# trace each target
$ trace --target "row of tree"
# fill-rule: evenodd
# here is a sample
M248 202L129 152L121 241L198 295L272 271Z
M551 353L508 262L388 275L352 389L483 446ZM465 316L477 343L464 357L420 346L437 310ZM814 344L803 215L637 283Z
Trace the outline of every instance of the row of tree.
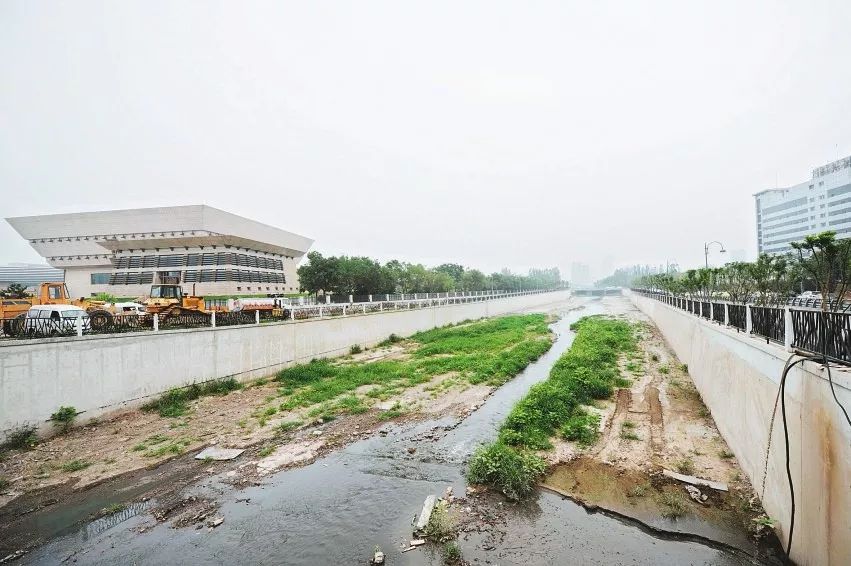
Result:
M531 269L527 275L515 274L506 269L487 275L478 270L467 268L458 264L444 264L434 268L393 260L383 264L368 257L324 256L318 252L310 252L307 256L308 262L298 268L301 290L312 293L327 293L359 295L393 293L434 293L454 291L515 290L553 288L565 286L558 268L542 269Z
M749 302L763 306L781 306L790 297L806 289L817 291L822 296L822 310L843 310L849 303L847 296L851 288L851 239L837 239L834 231L808 236L801 242L792 242L793 253L772 256L763 253L755 262L732 262L721 268L707 268L688 270L682 273L667 273L646 275L636 279L633 285L704 301L723 299L741 303Z

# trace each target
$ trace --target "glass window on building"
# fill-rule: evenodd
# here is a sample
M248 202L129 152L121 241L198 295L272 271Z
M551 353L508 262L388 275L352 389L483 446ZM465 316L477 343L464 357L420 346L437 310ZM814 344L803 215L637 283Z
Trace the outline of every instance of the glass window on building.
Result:
M110 273L94 273L90 274L90 284L109 284L110 280Z

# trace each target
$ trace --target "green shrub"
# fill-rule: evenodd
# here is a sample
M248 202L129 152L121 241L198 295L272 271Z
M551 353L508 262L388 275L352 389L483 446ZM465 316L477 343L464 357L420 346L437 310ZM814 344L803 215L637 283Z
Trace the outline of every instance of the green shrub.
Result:
M351 355L355 355L360 353L363 351L360 345L356 344L350 347L350 353Z
M454 536L455 532L455 525L449 513L447 504L443 501L439 501L433 509L424 533L427 538L438 542L446 540Z
M58 410L51 415L50 419L56 427L60 428L64 433L70 428L77 415L77 412L75 408L71 406L61 406Z
M532 491L536 481L546 470L546 464L543 459L531 452L511 447L499 441L480 447L472 456L467 476L468 482L489 485L498 489L507 497L511 499L519 499Z
M35 445L38 441L36 434L37 426L28 424L15 425L11 430L7 431L5 438L0 445L0 452L15 449L25 449Z
M688 503L684 497L678 493L664 492L658 499L659 504L662 506L661 513L664 518L675 519L684 515L688 509Z

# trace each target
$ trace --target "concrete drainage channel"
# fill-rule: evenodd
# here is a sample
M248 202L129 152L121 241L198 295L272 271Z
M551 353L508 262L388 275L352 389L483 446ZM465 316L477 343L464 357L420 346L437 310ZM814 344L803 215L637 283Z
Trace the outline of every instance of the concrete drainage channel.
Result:
M572 343L571 323L583 316L604 312L599 303L590 302L585 310L570 312L552 327L559 336L550 351L513 380L499 389L477 410L460 422L454 418L385 426L380 433L325 456L306 466L269 475L256 485L237 490L225 483L223 475L198 480L185 490L185 497L217 501L216 516L225 518L213 528L174 528L155 521L146 513L130 514L119 524L103 530L85 527L53 540L19 559L24 563L57 563L70 559L90 564L137 563L184 563L365 564L380 558L387 564L441 564L443 559L436 545L419 542L414 523L423 516L423 502L437 494L454 493L468 495L463 475L465 462L477 445L493 438L505 415L531 385L546 378L553 363ZM536 564L566 563L581 555L583 562L642 563L739 564L752 562L739 554L711 545L650 532L620 519L589 512L577 504L543 489L532 501L508 505L500 496L457 497L463 511L480 518L477 528L464 532L458 541L465 561Z

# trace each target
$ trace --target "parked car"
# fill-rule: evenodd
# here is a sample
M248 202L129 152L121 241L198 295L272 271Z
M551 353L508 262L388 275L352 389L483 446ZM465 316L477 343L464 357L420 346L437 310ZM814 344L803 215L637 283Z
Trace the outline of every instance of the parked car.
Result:
M21 322L21 331L28 336L37 337L72 335L77 332L77 320L81 319L82 327L84 332L90 330L90 323L89 314L79 306L71 305L37 305L32 307L27 311L26 316Z

